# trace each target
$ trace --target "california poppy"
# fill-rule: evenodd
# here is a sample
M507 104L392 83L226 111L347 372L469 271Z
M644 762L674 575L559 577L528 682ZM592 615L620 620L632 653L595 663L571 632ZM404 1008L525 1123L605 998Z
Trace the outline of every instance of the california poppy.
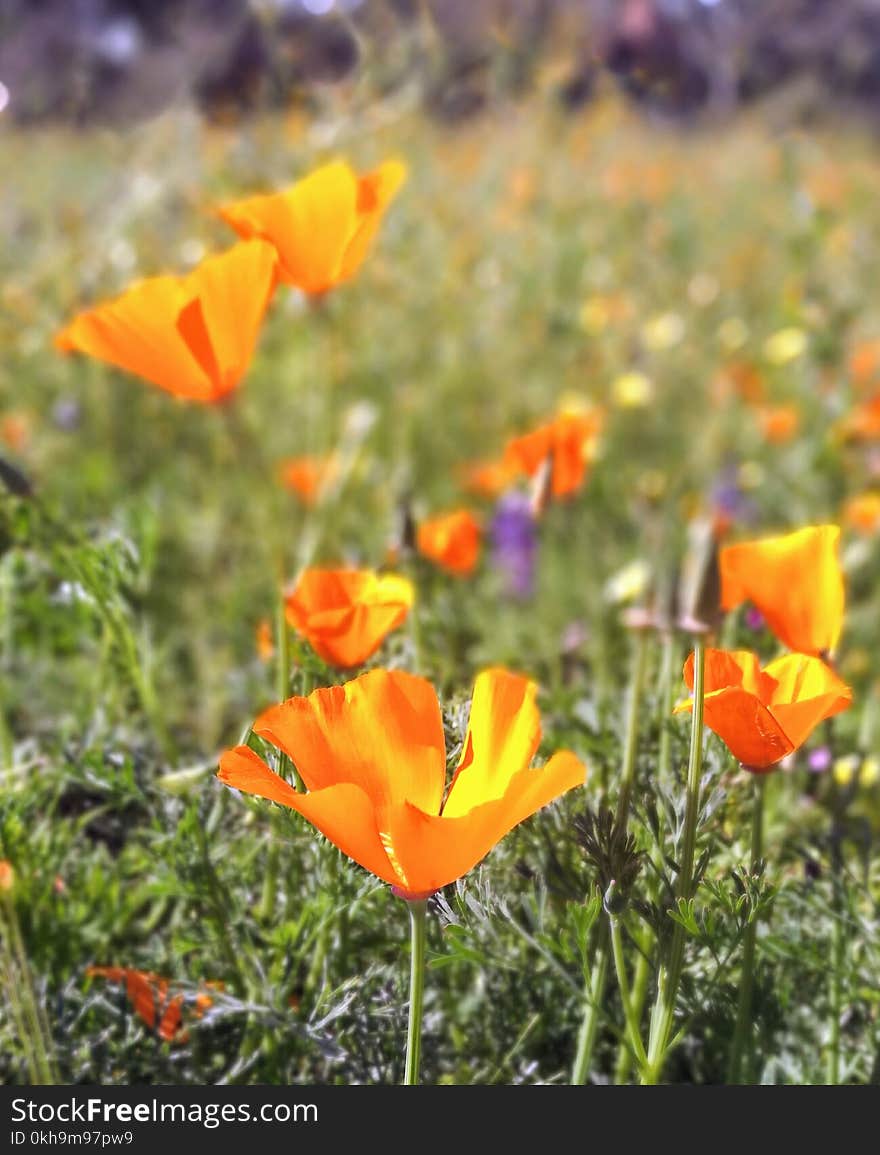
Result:
M245 374L256 346L260 325L276 283L276 256L271 246L255 240L204 260L195 270L185 276L161 276L137 282L119 297L83 312L55 337L55 346L63 351L77 350L136 375L183 399L208 403L220 401L235 389Z
M261 237L273 244L278 254L281 280L311 295L319 295L354 277L365 258L386 210L406 176L405 166L397 161L385 162L377 170L359 177L344 161L335 161L318 169L286 190L272 194L255 196L225 205L218 210L221 217L243 238Z
M857 406L841 422L841 429L844 436L856 440L872 441L880 439L880 395L876 395Z
M875 338L864 341L854 347L849 358L848 367L850 378L862 389L878 384L880 380L880 340Z
M759 430L766 441L772 444L783 444L788 442L797 435L800 424L800 414L798 408L794 405L784 405L762 406L754 408Z
M402 624L413 604L415 592L412 583L406 578L392 574L379 574L371 570L341 569L332 570L312 568L304 570L293 590L285 599L286 617L292 628L307 640L318 655L330 665L345 668L361 665L377 650L387 635Z
M342 685L314 691L308 698L294 697L265 711L255 723L254 732L283 751L296 767L309 792L298 793L251 749L242 745L223 754L218 778L228 785L299 811L345 854L409 899L424 897L459 878L480 862L506 833L543 806L586 780L585 766L569 751L556 752L542 768L528 768L542 738L536 684L501 668L488 670L477 676L462 755L448 791L443 724L438 701L430 682L405 672L376 669Z
M85 972L90 977L103 977L112 982L125 983L127 996L134 1010L150 1030L155 1032L165 1041L184 1042L184 1037L180 1035L182 1020L183 995L179 994L169 998L169 982L158 975L129 968L91 966Z
M416 547L419 553L450 573L459 576L466 576L473 572L478 562L481 542L481 526L471 512L464 508L443 514L436 515L420 522L416 532Z
M756 772L766 772L789 754L801 747L820 722L849 708L853 693L825 663L815 657L802 654L790 654L777 659L761 670L758 657L749 651L726 651L707 649L705 657L704 712L705 724L717 734L746 769ZM694 658L691 654L684 667L684 678L690 690L694 684ZM692 711L693 701L677 705L675 712Z
M542 425L526 435L512 439L506 447L505 460L508 466L531 477L537 473L548 458L552 463L551 490L553 498L566 497L576 492L583 483L587 468L593 457L597 438L602 426L602 414L597 410L585 413L563 412L552 421Z
M303 503L309 506L315 504L324 488L331 482L336 474L338 465L336 456L331 454L325 457L307 456L287 460L281 463L279 472L282 484L291 491L297 494Z
M463 486L468 492L491 499L498 498L511 484L516 472L506 460L487 460L467 463L460 470Z
M839 527L832 525L807 527L787 535L746 542L724 547L719 556L722 585L722 608L730 611L746 600L751 600L764 616L771 631L790 649L803 653L818 654L833 651L842 630L845 599L843 576L838 557Z
M880 492L867 492L849 499L844 506L843 515L846 524L860 532L870 536L880 531Z

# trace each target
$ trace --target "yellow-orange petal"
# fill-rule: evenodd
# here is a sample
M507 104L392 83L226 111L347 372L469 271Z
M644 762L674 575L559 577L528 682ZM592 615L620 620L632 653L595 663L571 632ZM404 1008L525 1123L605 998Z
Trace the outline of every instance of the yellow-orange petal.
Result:
M186 276L161 276L137 282L119 297L81 313L55 337L55 346L62 351L79 351L135 375L179 397L192 401L215 402L228 394L241 380L253 354L262 317L274 290L276 257L271 247L257 240L208 258Z
M521 770L508 780L504 794L458 816L427 814L411 804L395 809L390 816L389 841L403 877L401 887L413 894L428 894L456 880L480 862L508 832L531 815L563 794L586 781L586 768L571 752L563 751L554 755L543 768Z
M219 777L222 782L245 792L276 802L300 813L347 856L378 877L393 885L400 885L401 879L391 864L378 831L376 810L370 797L358 786L350 782L342 782L300 794L264 764L254 752L245 746L224 753L221 759Z
M722 584L722 606L729 611L748 598L760 610L772 632L789 648L798 652L816 654L833 650L839 638L843 623L845 596L843 577L838 557L839 527L834 525L809 526L790 534L723 547L719 556Z
M347 163L336 160L319 168L285 191L248 198L222 206L219 215L243 237L258 236L273 243L278 253L281 279L308 294L318 295L334 287L343 275L345 256L364 220L358 209L360 194L358 178Z
M445 782L445 744L439 705L433 687L426 680L403 672L376 669L340 686L316 690L308 698L296 697L265 711L256 722L253 730L289 755L310 791L341 783L357 784L378 811L408 800L427 812L439 813Z
M355 275L368 253L377 233L386 210L405 180L407 173L406 167L401 161L394 160L383 163L375 172L359 177L357 198L358 224L345 250L338 275L338 282L349 280Z
M768 708L753 694L739 687L730 687L706 695L704 701L704 724L720 737L731 752L745 767L755 770L766 769L778 762L794 750L795 746Z
M486 802L502 797L513 777L529 766L541 740L540 715L536 704L537 684L527 678L498 667L480 672L475 681L467 732L460 761L443 808L444 816L458 817Z
M812 732L822 721L849 708L852 702L852 691L827 664L817 658L801 654L784 655L768 665L765 671L776 683L768 706L796 749L803 745Z

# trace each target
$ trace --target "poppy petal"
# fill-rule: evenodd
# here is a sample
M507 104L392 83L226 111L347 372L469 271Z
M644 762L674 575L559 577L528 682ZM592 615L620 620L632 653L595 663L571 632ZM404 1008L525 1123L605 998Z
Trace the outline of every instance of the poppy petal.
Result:
M771 631L789 648L802 653L817 654L835 649L842 629L845 601L843 576L838 558L839 527L834 525L808 527L784 536L741 543L723 548L719 556L722 584L722 606L729 611L746 600L751 600L764 616Z
M343 685L314 691L308 698L296 697L268 709L257 719L253 730L289 755L310 791L339 783L358 785L379 811L407 800L427 812L439 813L445 781L445 746L439 704L430 682L406 673L375 669Z
M481 861L508 832L531 815L569 790L584 783L586 779L586 768L571 752L561 751L553 756L543 768L521 770L507 780L505 793L481 804L456 817L427 814L410 804L396 810L391 817L389 841L404 878L403 887L414 894L431 893L461 877Z
M189 301L178 277L164 276L140 281L119 297L80 314L55 337L55 346L63 351L76 350L140 377L152 384L184 398L203 401L211 400L215 385L192 353L177 326L177 318Z
M380 166L375 172L361 177L358 182L358 210L360 217L359 223L345 250L338 274L338 281L345 281L354 276L365 259L378 231L387 208L406 178L406 167L400 161L389 161Z
M250 198L220 207L220 216L244 238L260 237L271 242L278 252L281 279L312 295L327 291L337 280L346 249L358 226L357 210L358 188L356 176L347 164L337 160L320 168L283 192Z
M400 885L401 879L391 864L378 831L374 807L368 795L356 785L343 783L304 793L298 793L278 775L273 773L251 749L239 747L222 755L218 777L226 784L283 805L300 813L347 856L378 877L394 885Z
M537 686L533 681L499 667L480 672L475 681L467 733L460 762L443 809L444 815L451 818L462 816L479 805L504 796L513 777L528 767L537 750L541 737L540 715L536 704Z

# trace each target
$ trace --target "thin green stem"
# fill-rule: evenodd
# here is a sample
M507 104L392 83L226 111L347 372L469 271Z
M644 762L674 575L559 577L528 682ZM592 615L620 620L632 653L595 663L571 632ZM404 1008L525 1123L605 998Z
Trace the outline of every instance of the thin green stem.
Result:
M419 1081L424 984L427 900L421 899L408 901L411 925L410 993L406 1051L404 1085L417 1085Z
M605 988L609 954L606 929L603 924L599 929L593 965L585 1001L585 1010L578 1037L578 1042L571 1080L571 1085L583 1085L587 1080L591 1064L600 1015L599 1003Z
M751 1052L752 1034L751 1016L757 924L757 920L753 915L748 924L745 934L736 1023L729 1061L727 1079L728 1084L736 1084L750 1081L752 1058ZM766 776L755 774L753 788L750 872L753 878L757 874L763 854L763 840L765 784Z
M653 936L647 927L640 946L632 987L631 1002L633 1015L640 1028L651 974L651 964L648 952ZM627 1081L631 1067L633 1053L630 1047L622 1043L619 1049L615 1069L615 1084L620 1085Z
M583 1085L588 1077L603 1004L609 958L609 941L603 924L597 930L590 985L585 1000L584 1016L579 1033L577 1049L571 1077L571 1085ZM615 825L622 830L628 821L635 772L639 722L644 675L646 647L646 633L640 630L636 635L630 680L621 781L615 817Z
M676 900L687 900L692 897L694 859L698 817L702 763L705 664L705 641L699 636L694 639L694 691L683 844L676 888ZM685 942L685 928L676 921L668 959L660 967L655 1004L652 1011L646 1069L642 1077L642 1083L654 1084L661 1078L668 1052L677 996L683 965Z
M632 999L626 971L621 932L618 918L609 912L609 925L611 942L620 995L623 1008L626 1027L626 1039L639 1067L643 1070L647 1067L647 1057L641 1037L640 1025Z
M841 1035L840 1028L843 994L843 970L846 952L845 928L842 895L842 886L839 878L836 874L833 881L834 895L831 972L830 981L830 1029L827 1059L827 1085L840 1085L840 1051Z

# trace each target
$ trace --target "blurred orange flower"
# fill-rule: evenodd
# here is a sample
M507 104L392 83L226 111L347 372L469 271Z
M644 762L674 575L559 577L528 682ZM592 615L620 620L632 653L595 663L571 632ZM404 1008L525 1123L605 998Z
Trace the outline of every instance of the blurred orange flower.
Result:
M419 553L450 573L460 576L467 576L473 572L478 562L481 542L481 526L472 513L466 509L460 509L433 516L424 520L418 525L416 535L416 547Z
M847 525L866 535L872 535L880 531L880 492L867 492L849 499L845 504L843 512L843 518Z
M270 241L277 250L282 280L310 295L320 295L353 277L364 260L389 205L407 176L405 166L398 161L388 161L373 172L359 177L344 161L335 161L318 169L285 191L252 197L225 205L218 210L221 217L243 238L258 236Z
M29 417L24 413L7 413L0 421L0 440L15 453L20 453L27 448L31 435L31 423Z
M849 376L858 387L863 389L880 384L880 339L875 338L861 342L854 347L850 355L848 366Z
M731 610L749 599L763 615L771 631L791 650L818 655L834 650L842 629L845 601L844 580L838 557L840 527L833 525L807 527L787 535L740 543L722 548L719 557L722 586L722 609Z
M462 484L468 492L491 499L497 498L509 487L517 473L506 460L489 460L468 463L461 467Z
M508 442L504 460L509 467L532 477L538 472L545 461L550 459L552 463L551 484L552 496L558 498L572 495L582 486L588 466L594 457L596 443L604 420L600 410L596 409L585 413L563 412L550 422L540 426L531 432Z
M370 570L344 569L306 569L285 601L287 619L292 628L307 640L318 655L329 665L345 668L361 665L378 649L387 635L402 624L414 602L415 589L409 579L393 574L379 574Z
M15 883L15 873L11 863L4 859L0 861L0 892L7 892L11 891Z
M708 649L706 653L704 716L706 725L717 734L747 770L765 772L802 745L820 722L849 708L853 692L818 658L802 654L790 654L773 661L762 671L756 655L748 651L727 651ZM690 690L694 684L694 654L685 663L684 678ZM675 713L692 711L693 701L687 701L675 707Z
M185 1032L181 1032L184 997L181 993L169 998L169 981L155 974L128 968L91 966L86 969L87 977L103 977L114 983L125 983L127 996L134 1010L151 1031L156 1031L160 1038L168 1042L185 1042Z
M297 494L305 505L313 505L317 500L323 488L332 481L338 468L336 455L331 454L324 457L307 456L286 460L280 464L280 476L282 484L288 489Z
M772 444L785 444L794 438L798 432L800 425L800 412L796 405L781 405L771 406L757 406L754 411L760 432L765 440Z
M856 440L880 440L880 394L855 407L841 422L841 429L844 436Z
M316 690L307 698L293 698L262 713L253 731L287 753L309 791L299 794L247 747L240 746L222 755L218 777L228 785L298 811L349 857L408 898L425 897L459 878L481 861L506 833L543 806L586 780L586 768L570 751L557 752L541 769L528 768L542 738L536 684L501 668L484 671L476 679L467 733L457 770L447 793L444 730L438 701L430 682L404 672L376 669L342 686Z
M252 241L205 260L185 276L161 276L137 282L118 298L83 312L55 337L55 346L64 352L75 350L121 368L185 400L209 403L220 401L236 388L247 370L256 345L260 326L276 283L276 257L273 248L261 241Z
M267 663L272 660L275 654L275 644L272 625L268 619L262 619L258 624L256 630L256 643L257 653L260 660Z

